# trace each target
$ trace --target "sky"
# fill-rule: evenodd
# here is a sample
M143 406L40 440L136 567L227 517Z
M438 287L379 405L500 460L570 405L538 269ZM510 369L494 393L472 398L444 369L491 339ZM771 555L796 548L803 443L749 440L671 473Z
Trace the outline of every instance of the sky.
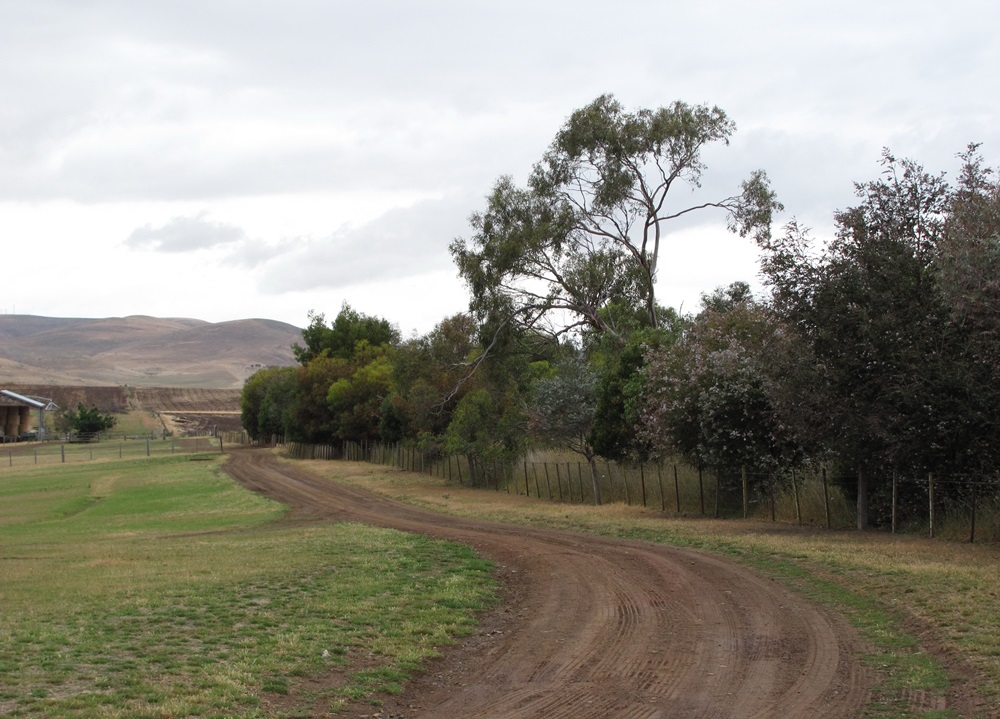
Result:
M661 107L676 101L720 106L738 126L729 146L707 149L703 191L725 198L755 169L764 169L785 208L775 230L795 216L819 241L833 234L833 212L855 202L853 183L877 178L882 148L955 177L958 152L978 141L989 165L1000 165L1000 9L995 0L866 0L567 1L390 0L170 0L0 0L0 313L69 317L117 317L136 314L221 321L257 317L306 326L311 310L332 319L346 302L359 312L385 317L409 337L468 307L468 296L447 249L454 239L470 237L469 214L482 209L495 180L507 174L522 184L571 112L610 92L629 110ZM667 234L656 289L661 304L696 311L700 295L737 280L757 282L757 253L751 241L727 234L723 216L710 215Z

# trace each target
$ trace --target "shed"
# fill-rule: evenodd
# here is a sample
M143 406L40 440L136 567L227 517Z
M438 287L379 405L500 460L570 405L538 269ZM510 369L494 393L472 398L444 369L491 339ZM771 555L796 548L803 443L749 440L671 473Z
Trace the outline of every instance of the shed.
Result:
M37 410L37 435L39 439L43 439L45 433L44 412L60 409L51 399L25 396L8 390L0 390L0 435L3 441L12 441L30 432L32 410Z

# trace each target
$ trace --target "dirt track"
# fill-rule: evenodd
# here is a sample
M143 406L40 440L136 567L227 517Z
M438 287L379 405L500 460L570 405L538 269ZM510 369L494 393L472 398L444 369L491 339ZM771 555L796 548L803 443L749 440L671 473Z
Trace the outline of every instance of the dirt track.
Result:
M386 704L381 716L429 719L439 717L582 719L618 717L637 719L852 717L860 715L867 693L853 633L840 622L777 583L713 555L647 543L617 540L552 530L495 524L436 514L322 480L296 464L281 462L268 452L242 451L232 454L226 470L243 485L291 506L295 520L349 520L465 542L498 563L505 588L504 605L486 621L485 630L462 649L455 650L410 685L402 698ZM350 465L359 472L372 471L367 465Z

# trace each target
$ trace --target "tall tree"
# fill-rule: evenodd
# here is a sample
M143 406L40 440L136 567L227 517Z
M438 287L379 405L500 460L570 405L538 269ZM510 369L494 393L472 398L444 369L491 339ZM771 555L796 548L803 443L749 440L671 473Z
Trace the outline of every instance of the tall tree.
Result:
M692 213L713 209L724 212L731 230L763 240L769 235L772 215L780 207L763 171L754 171L733 196L684 202L678 187L699 188L704 169L702 150L713 142L727 144L736 127L720 108L674 102L671 106L627 112L611 95L604 95L572 114L532 172L526 188L518 188L510 177L501 177L488 197L486 210L471 217L474 232L470 240L455 240L450 250L472 294L471 309L482 322L501 321L560 334L583 326L617 334L616 314L601 311L612 305L642 309L649 327L659 326L654 286L667 224Z
M764 274L774 289L775 307L805 338L816 365L826 404L822 429L827 445L858 472L858 528L869 526L869 489L878 472L891 466L918 470L931 468L952 454L964 420L955 399L961 395L961 374L957 369L953 327L948 320L948 311L935 282L933 267L939 252L952 193L942 175L931 175L915 162L883 152L881 179L855 185L859 204L836 213L837 236L818 254L810 254L807 234L793 224L782 238L765 244Z
M328 325L324 313L308 312L310 323L302 332L304 345L294 344L292 348L295 359L304 366L311 360L325 351L331 358L350 359L354 354L356 345L363 340L373 347L398 344L400 338L398 329L385 319L360 313L352 308L345 302L336 318Z

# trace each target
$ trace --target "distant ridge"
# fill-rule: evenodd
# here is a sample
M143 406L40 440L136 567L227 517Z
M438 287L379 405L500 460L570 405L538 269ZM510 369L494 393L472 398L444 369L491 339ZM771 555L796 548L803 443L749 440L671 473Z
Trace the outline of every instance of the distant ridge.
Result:
M119 318L86 319L82 318L56 318L28 315L0 315L0 384L35 384L101 386L129 385L142 387L239 388L247 377L262 366L296 364L290 345L301 340L301 329L279 321L255 318L214 323L188 318L159 318L137 315Z

